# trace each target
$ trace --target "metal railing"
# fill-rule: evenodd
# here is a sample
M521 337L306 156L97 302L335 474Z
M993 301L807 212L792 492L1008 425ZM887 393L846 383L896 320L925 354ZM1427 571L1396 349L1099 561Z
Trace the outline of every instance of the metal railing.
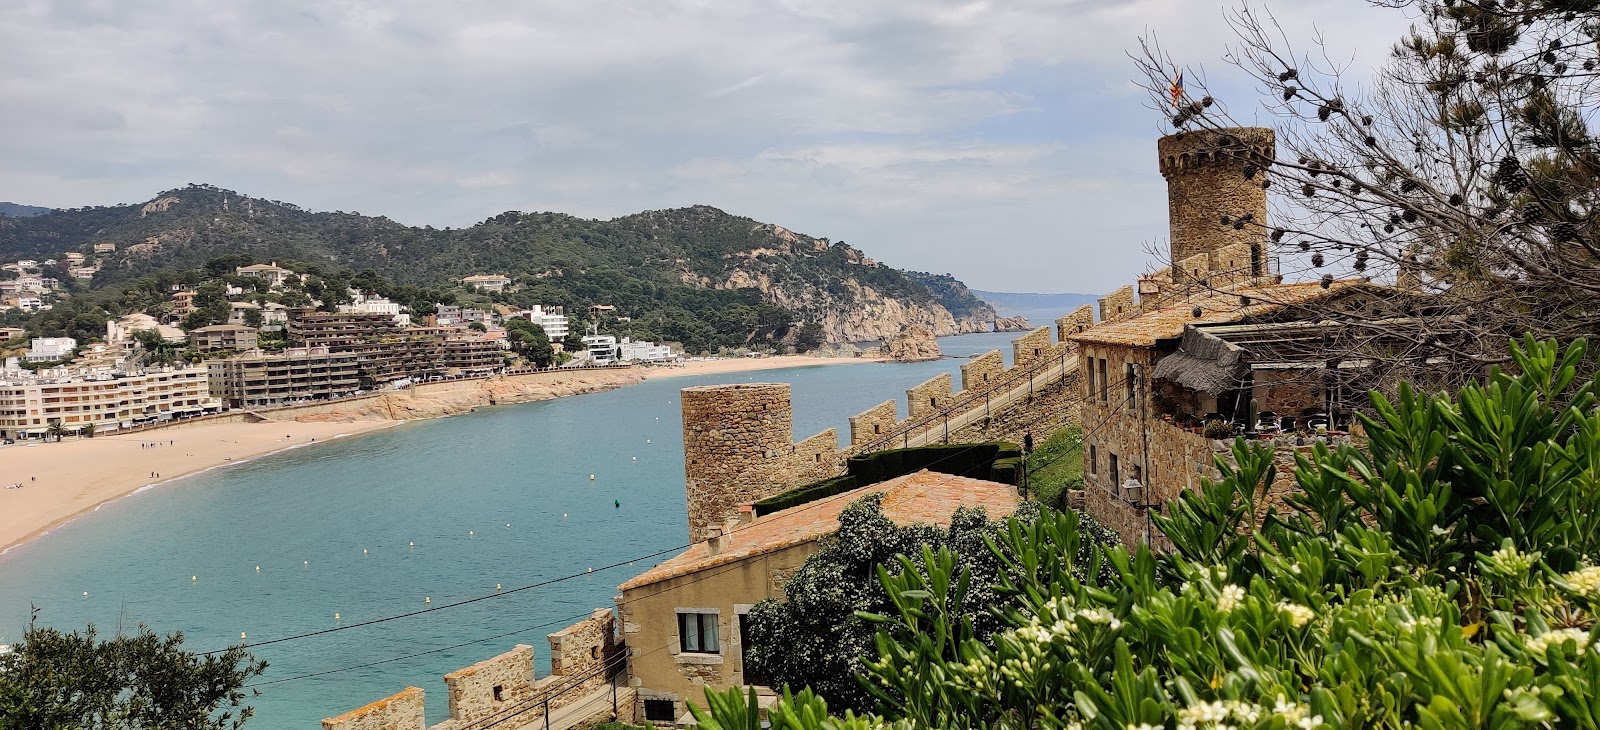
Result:
M953 414L963 415L976 411L981 404L987 418L994 396L1021 389L1024 381L1028 387L1030 400L1033 394L1034 378L1054 368L1060 368L1059 378L1068 374L1068 360L1076 367L1075 353L1063 352L1056 358L1048 358L1035 362L1026 369L1004 380L979 388L964 390L947 406L897 425L890 432L860 446L850 448L857 453L868 453L895 447L898 440L902 448L910 447L911 435L918 431L924 432L936 425L944 425L943 439L948 443L950 419ZM957 429L968 424L958 424Z

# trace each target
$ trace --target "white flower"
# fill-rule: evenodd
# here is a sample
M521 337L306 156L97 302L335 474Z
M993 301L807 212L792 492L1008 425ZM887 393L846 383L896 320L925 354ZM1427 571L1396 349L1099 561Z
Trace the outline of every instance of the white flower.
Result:
M1243 588L1231 584L1222 588L1217 601L1217 609L1219 612L1226 613L1232 610L1244 599L1245 595Z
M1563 579L1580 593L1593 596L1600 595L1600 566L1591 566L1566 574Z
M1576 644L1575 655L1582 655L1588 647L1588 632L1575 628L1565 628L1550 631L1536 637L1530 637L1525 645L1528 651L1537 657L1543 658L1550 646L1559 645L1570 639Z
M1508 545L1491 553L1485 560L1488 568L1502 576L1515 578L1522 577L1529 573L1543 554L1538 551L1523 553L1514 546Z
M1316 616L1310 608L1303 605L1287 601L1280 601L1278 605L1279 612L1287 613L1292 627L1297 629L1303 627Z

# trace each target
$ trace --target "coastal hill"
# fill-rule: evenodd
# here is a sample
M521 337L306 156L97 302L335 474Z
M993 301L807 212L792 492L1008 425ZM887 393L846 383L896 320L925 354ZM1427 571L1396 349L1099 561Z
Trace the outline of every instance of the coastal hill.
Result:
M698 342L739 330L750 343L787 342L806 336L838 343L884 339L911 325L927 326L939 335L987 331L995 312L953 278L910 274L879 263L843 242L809 236L705 206L643 212L608 220L585 219L559 213L506 212L464 229L407 226L388 219L351 212L313 212L289 203L253 198L205 184L161 192L145 203L63 209L25 218L0 217L0 260L52 257L68 251L92 252L94 244L116 243L116 252L100 255L101 269L91 282L94 289L114 287L157 273L194 269L222 257L373 274L401 284L434 288L473 274L504 274L514 279L513 301L563 305L580 314L592 304L611 304L640 329L661 339Z
M6 216L16 218L22 218L40 215L51 212L52 208L26 205L3 201L0 201L0 216Z

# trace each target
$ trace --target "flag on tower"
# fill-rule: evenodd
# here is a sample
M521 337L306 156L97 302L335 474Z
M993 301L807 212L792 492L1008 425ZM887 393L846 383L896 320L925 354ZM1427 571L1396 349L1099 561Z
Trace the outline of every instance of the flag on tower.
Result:
M1175 108L1183 94L1183 74L1180 70L1176 77L1169 85L1169 93L1171 97L1171 103Z

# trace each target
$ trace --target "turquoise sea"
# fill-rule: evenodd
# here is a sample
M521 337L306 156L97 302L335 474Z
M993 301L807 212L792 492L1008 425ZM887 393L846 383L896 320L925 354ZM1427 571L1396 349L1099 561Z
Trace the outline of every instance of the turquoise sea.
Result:
M455 608L257 648L270 667L257 683L255 730L299 730L412 685L426 689L429 724L447 716L442 674L525 643L535 646L542 676L548 667L547 635L598 608L611 606L616 586L664 556L602 571L598 568L683 545L687 538L678 393L686 386L733 382L791 382L797 438L834 426L848 439L848 417L886 399L896 399L904 417L904 390L943 371L959 375L960 358L926 363L833 365L715 376L658 379L623 389L544 402L482 409L474 414L410 424L283 453L195 476L113 502L39 539L0 555L0 643L15 643L35 609L39 622L70 630L92 622L104 632L145 622L160 632L180 630L193 650L210 650L238 642L242 631L253 643L332 627L386 617L574 574L580 577ZM1010 361L1010 333L942 338L944 352L958 356L1000 348Z

